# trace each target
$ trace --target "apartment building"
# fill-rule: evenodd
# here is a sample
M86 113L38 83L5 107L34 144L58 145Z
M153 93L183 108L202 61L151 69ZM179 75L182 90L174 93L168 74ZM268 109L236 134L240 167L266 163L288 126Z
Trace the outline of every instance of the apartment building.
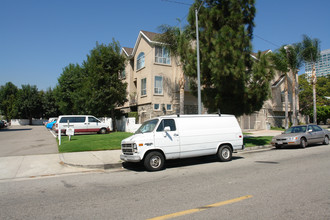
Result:
M160 43L156 41L157 37L157 33L145 31L140 31L137 38L134 48L122 47L122 54L127 57L127 61L125 69L120 75L121 79L127 83L128 102L127 102L121 107L119 109L126 113L129 112L138 112L139 118L139 124L151 118L162 115L175 114L179 114L180 104L180 80L183 81L183 72L177 59L171 55L169 51ZM185 82L184 97L184 109L185 114L197 113L197 99L188 91L190 90Z
M320 56L318 60L315 64L316 77L320 77L329 75L330 73L330 49L328 49L320 52ZM307 62L305 66L305 71L309 78L311 77L312 73L312 63Z
M122 54L127 57L127 61L125 69L120 75L121 79L127 83L128 102L118 108L126 113L129 112L138 112L139 120L137 123L141 123L151 118L162 115L175 114L179 114L180 102L180 86L184 80L182 69L179 62L175 57L171 56L170 52L157 41L157 33L144 31L140 31L137 38L134 48L122 47ZM274 78L271 82L271 96L264 104L261 110L252 114L239 117L238 120L242 129L246 130L261 129L265 129L270 126L279 127L284 127L285 111L285 85L286 81L285 74L276 71ZM197 114L197 98L192 95L189 90L189 86L186 81L184 84L184 114ZM288 89L289 103L288 110L291 117L292 110L292 91L293 79L292 74L289 74L288 81ZM270 49L262 53L272 53ZM252 57L257 55L251 53ZM203 108L205 114L207 110ZM297 103L297 110L299 105Z
M295 83L296 91L298 95L298 76L299 75L295 74L296 80L290 71L288 74L288 79L286 79L286 74L275 70L274 78L270 81L270 95L269 99L264 102L263 106L260 110L249 115L244 115L238 118L240 125L243 130L256 130L267 129L271 127L285 127L285 98L286 84L287 82L288 98L288 116L289 114L288 122L293 123L292 117L293 105L293 86ZM299 114L298 115L298 123L306 123L306 118ZM299 112L299 98L296 94L296 108L297 112ZM271 49L262 52L263 54L272 53ZM255 60L257 55L258 54L253 53L251 55Z

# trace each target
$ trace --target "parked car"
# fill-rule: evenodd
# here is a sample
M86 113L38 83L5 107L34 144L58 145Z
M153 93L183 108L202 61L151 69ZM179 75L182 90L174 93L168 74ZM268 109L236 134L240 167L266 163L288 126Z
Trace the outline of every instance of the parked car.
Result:
M110 131L109 125L101 121L95 117L91 115L62 115L60 116L59 116L57 121L53 129L57 132L58 132L58 128L60 124L61 128L61 133L65 133L66 132L66 128L65 127L68 123L69 121L69 125L73 126L74 130L74 133L88 133L95 132L99 133L104 134Z
M177 159L210 155L217 155L220 161L226 162L231 160L233 152L240 149L244 149L242 132L235 117L231 115L174 115L170 116L163 116L154 118L144 122L134 135L125 139L121 143L122 152L120 159L127 162L138 162L143 161L145 168L150 171L157 171L163 168L166 160L173 159Z
M54 122L52 121L57 120L57 117L52 117L48 119L49 120L42 123L46 126L48 123Z
M1 120L0 121L0 129L5 127L5 122Z
M328 130L324 129L317 125L300 125L298 126L294 126L288 129L280 135L276 136L272 138L271 144L277 148L281 148L283 146L299 146L303 148L310 144L321 143L328 145L329 143L330 132Z
M53 125L56 123L57 119L52 120L54 121L49 122L46 124L46 128L51 129L52 129Z

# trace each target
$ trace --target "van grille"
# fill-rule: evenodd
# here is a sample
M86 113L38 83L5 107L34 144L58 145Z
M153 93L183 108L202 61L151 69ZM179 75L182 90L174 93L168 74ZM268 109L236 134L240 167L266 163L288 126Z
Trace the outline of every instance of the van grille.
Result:
M122 144L122 153L126 155L133 155L133 144Z

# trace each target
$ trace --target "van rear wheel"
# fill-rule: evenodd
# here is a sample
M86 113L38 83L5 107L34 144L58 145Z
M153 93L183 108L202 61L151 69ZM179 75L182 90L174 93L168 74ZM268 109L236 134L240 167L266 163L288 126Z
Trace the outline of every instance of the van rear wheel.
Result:
M144 163L145 168L149 171L158 171L162 169L163 169L165 163L165 159L162 153L161 153L157 151L154 151L150 152L145 156Z
M231 161L232 159L232 150L230 146L228 145L224 145L220 147L217 153L217 155L220 161L223 162Z

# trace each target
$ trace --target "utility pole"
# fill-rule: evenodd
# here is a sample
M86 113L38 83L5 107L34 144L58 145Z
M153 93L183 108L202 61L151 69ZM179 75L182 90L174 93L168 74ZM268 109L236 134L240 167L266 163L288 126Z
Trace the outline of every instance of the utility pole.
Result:
M200 59L199 42L199 35L198 18L198 13L201 7L204 3L205 0L201 3L201 4L197 10L197 8L195 9L196 25L196 41L197 59L197 72L198 90L198 114L201 114L202 110L201 93L200 76Z

